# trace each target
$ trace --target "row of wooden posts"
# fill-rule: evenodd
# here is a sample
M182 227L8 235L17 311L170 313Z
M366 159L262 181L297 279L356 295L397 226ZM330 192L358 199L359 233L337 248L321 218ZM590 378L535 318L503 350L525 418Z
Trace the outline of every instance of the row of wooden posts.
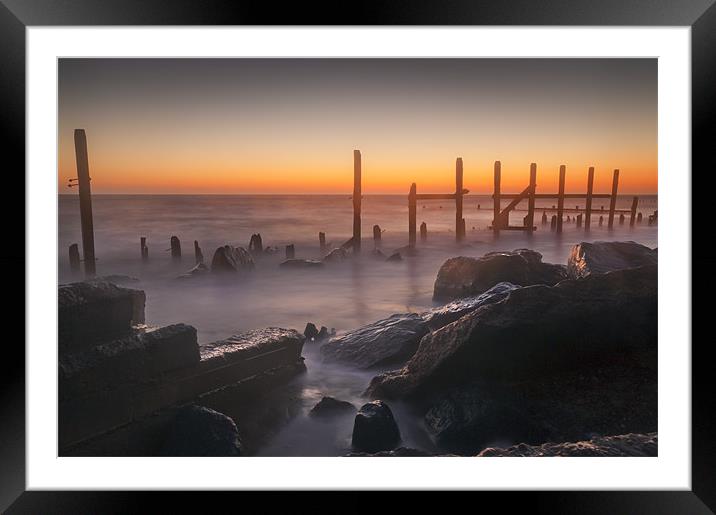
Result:
M576 219L577 227L584 225L585 232L590 230L593 199L611 199L608 214L608 228L613 228L615 214L623 210L616 210L619 170L614 170L611 193L593 193L594 167L588 169L586 193L565 193L566 166L562 165L559 170L559 185L557 193L537 193L537 165L533 162L530 167L530 180L528 185L521 193L506 193L501 191L501 162L496 160L494 168L493 215L491 229L497 237L502 230L520 230L531 234L537 229L534 224L535 210L543 210L542 224L547 225L547 211L557 210L550 223L551 227L556 233L562 233L566 199L584 198L586 202L583 219L581 212ZM74 134L77 169L77 178L70 179L69 187L78 186L79 192L85 275L94 277L96 270L90 181L86 135L84 129L75 129ZM463 187L463 160L458 156L455 166L455 191L451 193L417 193L417 183L411 183L408 195L408 238L410 247L415 247L417 236L417 201L422 200L455 200L455 233L457 242L462 241L467 233L463 216L463 198L470 192ZM362 160L360 150L353 150L354 180L352 200L353 208L353 226L352 237L340 247L351 248L355 254L361 252ZM514 226L509 224L509 215L523 199L527 201L527 214L523 219L523 225ZM73 270L78 270L81 262L78 244L72 244L69 249L70 265ZM630 227L641 221L641 213L637 216L638 197L634 196L630 211ZM181 245L178 237L172 236L170 240L171 256L176 259L181 258ZM551 209L535 208L536 199L557 199L557 205ZM250 252L263 248L260 234L253 234L249 246ZM141 258L146 261L150 257L145 237L140 238ZM382 231L376 224L373 228L374 243L377 248L380 244ZM196 263L202 263L204 258L199 243L194 241ZM325 233L319 232L320 252L325 253L327 249ZM427 225L423 221L419 228L421 241L427 239ZM285 250L287 259L295 258L295 247L291 243ZM649 216L649 224L656 223L657 211ZM504 209L500 203L504 200L511 200ZM623 211L619 217L620 225L624 223ZM603 225L603 216L599 216L599 225Z

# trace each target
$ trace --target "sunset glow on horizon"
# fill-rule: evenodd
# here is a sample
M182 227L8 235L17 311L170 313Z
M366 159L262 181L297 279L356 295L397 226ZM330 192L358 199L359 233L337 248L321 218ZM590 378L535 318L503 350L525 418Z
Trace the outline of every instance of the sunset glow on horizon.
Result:
M652 59L145 59L61 59L59 66L59 193L69 193L68 180L76 176L73 130L86 130L93 193L166 194L350 194L353 180L353 148L362 151L363 194L406 194L413 181L421 192L446 192L454 190L455 158L463 157L465 187L475 194L492 193L494 160L502 161L502 190L520 192L528 183L530 162L538 163L538 192L556 191L559 165L567 165L566 191L585 191L588 166L595 166L595 192L610 192L613 169L620 169L619 193L657 193L657 63Z

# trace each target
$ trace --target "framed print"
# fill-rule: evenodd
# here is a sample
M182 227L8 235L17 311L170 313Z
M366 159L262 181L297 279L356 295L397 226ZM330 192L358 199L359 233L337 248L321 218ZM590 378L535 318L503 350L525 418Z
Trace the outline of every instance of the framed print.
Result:
M456 1L450 10L431 5L361 6L351 20L330 10L273 13L244 2L237 5L148 2L141 5L5 1L2 14L8 152L25 171L25 233L8 237L7 268L25 270L25 348L7 346L2 473L11 479L1 504L11 512L134 510L142 490L528 490L532 508L566 501L588 510L709 513L715 502L708 345L692 337L692 320L709 302L692 302L692 290L710 287L708 252L691 257L694 229L711 218L691 210L710 203L692 195L693 172L713 163L707 131L712 126L716 8L702 1L663 11L645 3L608 8L513 3L479 7ZM127 490L109 497L80 490Z

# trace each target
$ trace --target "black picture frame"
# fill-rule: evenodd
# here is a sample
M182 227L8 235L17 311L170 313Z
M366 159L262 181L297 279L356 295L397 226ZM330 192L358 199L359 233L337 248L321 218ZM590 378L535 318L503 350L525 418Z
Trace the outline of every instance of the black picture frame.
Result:
M692 235L708 235L708 186L704 181L716 167L711 135L716 127L716 7L713 0L685 0L666 2L643 0L553 0L548 3L531 0L510 0L494 1L447 0L436 2L412 0L341 2L284 3L219 0L0 0L0 94L2 101L4 182L14 198L20 198L19 190L25 191L24 175L25 161L25 29L33 25L431 25L690 26L692 41L692 169ZM508 509L519 503L537 512L600 513L713 513L716 509L716 425L710 416L715 410L710 338L693 338L693 342L660 342L665 345L692 345L692 491L478 493ZM149 500L162 502L164 512L173 512L187 506L185 493L111 492L25 492L25 353L19 338L8 338L3 346L0 373L0 509L10 513L125 513L145 510ZM14 292L24 291L26 269L24 252L25 228L16 222L20 208L15 203L3 202L5 247L0 257L7 287ZM714 290L714 258L706 251L696 252L692 255L692 269L700 274L692 287L692 326L705 325L711 310L707 294ZM25 305L16 293L13 302L5 304L5 325L24 318ZM228 502L236 502L235 496L241 496L240 506L247 507L247 493L226 494ZM699 188L693 188L695 176L699 175ZM684 171L684 180L689 180L689 170ZM390 509L389 501L381 508Z

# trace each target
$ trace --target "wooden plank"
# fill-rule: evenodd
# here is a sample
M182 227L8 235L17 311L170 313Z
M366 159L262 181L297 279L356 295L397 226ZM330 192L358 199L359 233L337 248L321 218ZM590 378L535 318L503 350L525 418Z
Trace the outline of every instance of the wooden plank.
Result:
M618 184L619 174L619 170L615 168L613 175L612 192L611 197L609 214L608 219L608 228L611 229L613 228L614 217L617 197Z
M533 232L534 228L535 195L536 191L536 181L537 167L536 163L531 163L530 168L530 177L528 207L528 213L525 220L525 228L531 233Z
M463 223L463 162L461 157L456 158L456 178L455 201L456 211L455 215L456 225L456 241L460 241L464 238Z
M80 206L82 241L82 245L85 275L92 278L96 273L96 264L94 243L93 222L90 181L86 135L84 129L75 129L74 136Z
M422 200L455 200L456 196L455 194L417 194L415 199Z
M638 206L638 200L639 200L638 196L633 197L633 198L630 215L630 226L632 227L635 225L637 208Z
M565 193L563 196L564 199L578 199L585 198L588 196L586 194L574 193ZM554 194L535 194L535 199L552 199L559 198L559 193ZM511 199L516 197L520 195L520 193L502 193L501 196L502 199ZM606 199L607 198L611 198L611 194L593 194L592 197L593 199L598 198Z
M416 239L416 214L417 210L416 191L416 183L412 183L410 188L408 201L409 213L409 244L410 248L415 247Z
M556 230L557 234L562 232L562 221L564 205L565 193L564 194L565 186L566 166L561 164L559 171L559 187L558 198Z
M361 249L361 202L362 198L361 179L361 154L359 150L354 150L354 177L353 200L353 209L354 213L353 220L353 253L359 253Z
M594 172L594 167L589 167L588 174L587 189L586 206L584 223L585 225L585 231L589 231L590 227L593 194Z
M501 165L500 161L495 161L494 166L494 182L493 205L493 219L492 226L495 235L499 235L500 225L500 213L501 193L500 189L501 181Z

